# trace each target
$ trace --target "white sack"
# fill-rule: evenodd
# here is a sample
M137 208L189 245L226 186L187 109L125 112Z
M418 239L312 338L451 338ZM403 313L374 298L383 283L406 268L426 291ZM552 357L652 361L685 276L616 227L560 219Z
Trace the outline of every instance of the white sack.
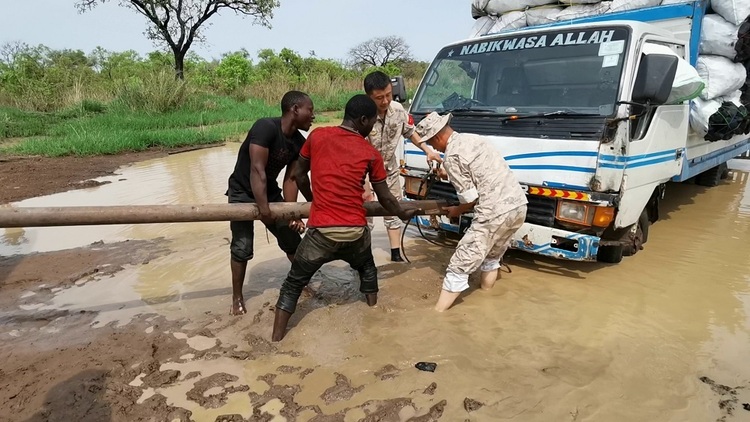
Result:
M483 11L485 11L487 4L490 0L473 0L472 3L472 15L475 16L483 16L487 14Z
M663 0L612 0L610 8L608 12L612 13L643 8L657 6L661 4Z
M750 14L750 0L711 0L711 8L729 22L735 25L740 25Z
M700 46L700 54L717 55L726 57L733 60L737 52L734 47L738 40L738 36L739 26L734 25L717 14L707 14L702 22L702 26Z
M741 63L734 63L726 57L709 55L698 56L696 68L706 86L701 96L704 100L708 100L723 96L740 89L744 85L746 77L746 71L744 67Z
M600 0L560 0L559 3L561 3L565 5L572 5L591 4L595 4L600 2Z
M723 101L730 101L739 106L743 105L741 101L742 91L738 90L737 90L723 97L722 96Z
M677 69L670 94L667 100L667 104L678 104L698 97L704 89L705 84L697 70L694 68L685 60L666 46L654 44L644 44L643 54L660 54L673 56L678 58L678 64Z
M556 21L556 16L564 9L559 7L538 7L526 11L527 22L527 26L531 26L548 24L552 23Z
M496 15L501 15L507 12L514 11L522 11L530 7L534 7L558 2L555 0L473 0L472 8L473 12L479 11L479 14Z
M605 13L609 10L611 2L602 2L602 3L586 5L574 5L566 8L559 13L555 18L558 21L564 21L584 17L600 15Z
M709 121L710 117L718 111L721 106L723 100L721 98L713 100L704 100L697 98L691 102L690 108L689 123L692 130L699 134L702 139L708 133Z
M687 3L691 3L697 0L664 0L660 3L663 5L674 4Z
M743 92L737 90L725 96L717 98L713 100L705 100L698 98L691 102L689 122L690 122L690 127L702 137L706 135L708 131L709 121L710 117L718 111L724 101L729 101L738 106L742 105L740 98Z
M469 38L475 38L480 36L485 35L491 30L492 26L496 23L497 17L485 16L477 18L474 24L470 33Z
M521 28L526 27L527 23L526 12L514 11L501 15L492 27L489 33L497 33L502 32L508 30Z

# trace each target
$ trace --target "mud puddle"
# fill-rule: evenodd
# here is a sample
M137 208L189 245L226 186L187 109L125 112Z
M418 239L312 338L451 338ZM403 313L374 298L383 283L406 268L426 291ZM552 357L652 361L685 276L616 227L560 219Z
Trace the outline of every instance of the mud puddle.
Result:
M750 368L746 364L750 340L750 280L747 269L750 235L750 196L747 171L737 171L719 187L708 189L692 185L669 185L663 211L664 219L652 226L645 250L615 266L567 263L515 253L507 261L513 270L489 293L471 289L452 310L440 315L432 311L450 251L431 245L410 232L406 246L412 265L388 264L383 226L376 221L375 250L382 282L379 306L370 309L361 301L353 273L340 263L327 266L313 279L314 297L304 297L283 343L269 343L274 301L289 265L271 237L268 242L262 230L256 231L256 258L251 262L245 292L249 314L239 318L229 317L228 224L212 223L80 228L70 232L41 229L2 233L3 254L66 249L102 240L106 244L128 239L151 242L163 237L170 252L142 262L123 263L121 271L70 285L47 296L28 295L10 308L61 314L53 335L70 362L89 357L100 348L139 346L135 350L156 350L152 359L104 355L97 361L110 369L104 391L126 391L130 410L149 409L158 420L369 421L599 420L740 421L750 415L743 405L750 402ZM236 154L236 146L181 154L123 169L114 182L87 190L29 200L26 205L224 202L223 189ZM0 327L0 339L14 348L0 368L4 385L23 392L3 398L23 421L33 416L31 393L43 396L55 390L45 408L64 417L64 406L53 406L77 390L63 377L25 387L8 380L18 359L38 362L24 373L56 372L34 346L32 335ZM106 393L110 420L128 420L122 404ZM422 360L438 363L435 373L419 371L413 366ZM72 379L86 367L82 363L64 375Z

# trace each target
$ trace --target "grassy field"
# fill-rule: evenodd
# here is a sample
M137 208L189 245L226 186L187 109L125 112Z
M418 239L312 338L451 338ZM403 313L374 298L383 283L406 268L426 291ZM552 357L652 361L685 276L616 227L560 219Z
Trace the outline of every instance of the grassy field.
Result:
M254 121L262 117L280 115L279 106L271 106L260 100L237 101L229 97L205 95L179 110L163 113L136 111L115 104L107 105L91 102L58 112L50 113L31 112L8 108L0 108L0 155L34 155L49 156L114 154L129 151L140 151L156 147L169 148L193 145L202 145L242 139ZM316 101L317 122L323 123L331 118L321 111L332 110L342 106L350 95L346 93L340 100Z

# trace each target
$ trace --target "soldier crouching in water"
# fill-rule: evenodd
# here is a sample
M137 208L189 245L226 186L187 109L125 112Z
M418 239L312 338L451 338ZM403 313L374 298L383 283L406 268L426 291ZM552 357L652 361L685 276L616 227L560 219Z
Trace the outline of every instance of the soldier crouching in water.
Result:
M359 273L360 280L360 291L365 294L368 305L373 306L377 303L378 282L377 271L372 254L370 230L367 223L363 197L365 180L368 176L380 204L391 214L403 220L410 220L419 210L403 210L398 201L389 191L386 172L381 154L364 138L370 133L377 117L377 106L367 95L356 95L346 104L344 121L337 127L324 127L313 130L301 150L296 170L296 179L300 192L307 198L313 199L307 225L309 229L296 251L290 271L282 286L276 307L272 341L280 341L285 335L289 319L295 311L300 294L311 278L324 264L336 260L343 260ZM313 181L311 190L309 172Z
M432 111L416 127L416 131L423 141L444 154L444 174L455 188L461 205L449 208L448 217L456 218L473 209L474 216L470 228L466 231L449 263L436 309L441 312L449 308L462 292L467 289L469 276L478 269L481 270L481 288L487 290L493 287L499 275L502 258L509 246L512 236L524 224L528 203L525 193L500 153L487 142L482 136L455 132L449 125L452 115L441 116Z

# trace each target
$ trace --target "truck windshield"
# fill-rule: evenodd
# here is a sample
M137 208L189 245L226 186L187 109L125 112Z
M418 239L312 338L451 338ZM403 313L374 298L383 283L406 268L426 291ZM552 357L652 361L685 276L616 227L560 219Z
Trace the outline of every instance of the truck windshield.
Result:
M629 32L624 26L567 31L549 31L520 35L509 34L502 37L484 37L465 43L444 48L432 63L416 96L411 111L415 113L445 112L516 114L560 112L608 116L614 114Z

